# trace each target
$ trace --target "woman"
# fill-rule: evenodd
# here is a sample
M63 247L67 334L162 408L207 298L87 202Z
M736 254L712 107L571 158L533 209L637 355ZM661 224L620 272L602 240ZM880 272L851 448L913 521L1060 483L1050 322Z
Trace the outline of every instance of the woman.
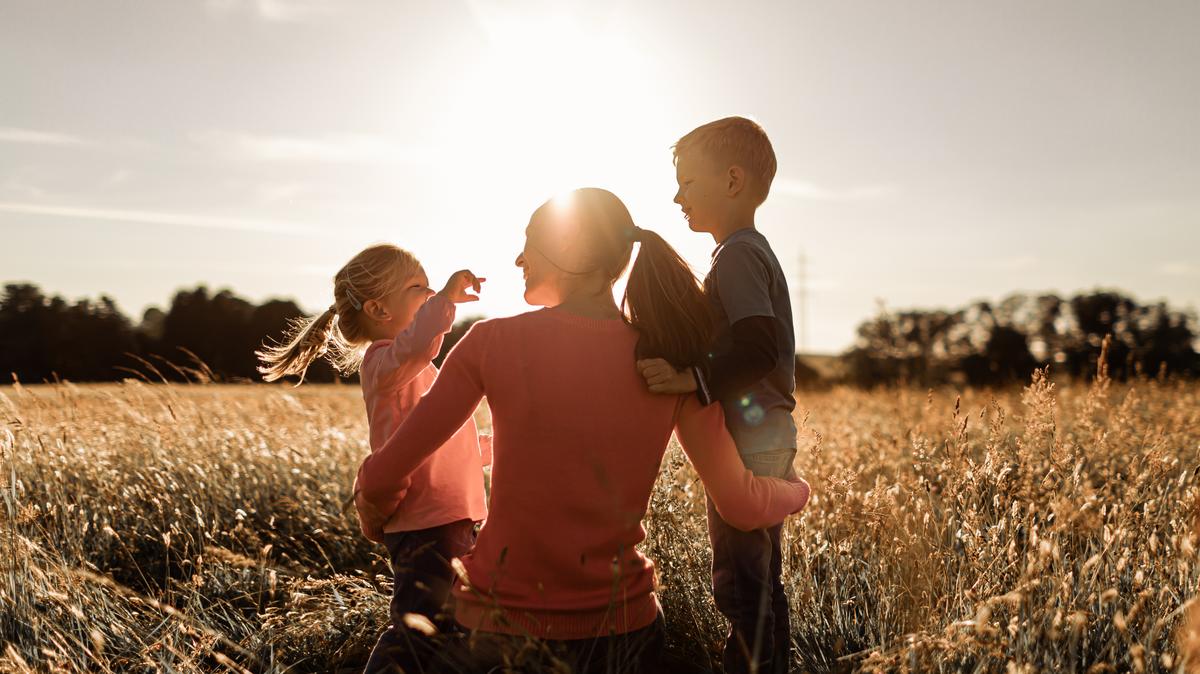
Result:
M488 659L512 643L509 635L542 639L583 671L650 671L662 640L662 616L654 593L653 563L634 548L645 536L641 524L664 451L674 430L725 521L748 530L777 523L805 506L810 490L805 482L753 476L743 465L725 428L721 406L702 407L693 396L672 397L650 394L635 367L636 357L661 357L678 365L697 361L706 348L711 328L702 291L683 259L656 234L636 227L623 203L608 191L588 187L542 205L531 217L517 265L524 270L527 303L545 308L514 317L478 322L447 357L434 385L396 433L361 465L358 481L365 530L402 506L411 473L471 415L486 394L493 420L493 469L489 519L480 531L474 551L462 558L455 610L457 622L473 632L472 655ZM627 285L623 312L613 300L612 287L630 261L634 241L641 246Z

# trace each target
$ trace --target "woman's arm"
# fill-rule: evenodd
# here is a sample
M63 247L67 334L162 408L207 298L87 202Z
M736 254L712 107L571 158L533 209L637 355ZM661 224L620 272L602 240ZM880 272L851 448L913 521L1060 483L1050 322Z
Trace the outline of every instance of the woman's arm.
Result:
M482 369L487 347L489 326L486 321L475 324L449 354L433 385L403 423L382 446L365 459L358 472L357 487L362 500L378 513L390 516L399 505L410 483L409 476L471 418L484 393Z
M809 485L801 479L794 481L755 475L745 467L725 426L724 414L719 405L702 406L690 394L683 399L677 420L676 433L685 452L693 464L717 510L729 525L747 531L777 524L789 515L800 511L807 503L810 493Z

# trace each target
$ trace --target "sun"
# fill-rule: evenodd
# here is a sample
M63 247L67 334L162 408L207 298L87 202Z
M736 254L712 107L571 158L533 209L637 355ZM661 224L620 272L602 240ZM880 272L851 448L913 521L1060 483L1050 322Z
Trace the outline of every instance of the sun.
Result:
M468 264L488 270L489 290L476 309L489 315L507 315L524 309L512 260L523 245L523 232L533 210L553 196L582 187L601 187L613 191L636 213L638 204L669 204L674 190L669 148L676 130L660 94L661 82L655 54L645 49L619 8L591 9L542 6L536 11L511 3L470 2L474 22L471 39L457 38L441 59L430 59L428 76L437 82L426 104L438 112L429 127L396 129L406 143L431 148L421 169L421 203L438 204L432 216L439 224L408 236L430 261L426 268L452 270ZM396 210L404 211L403 189L396 190ZM446 232L452 232L453 246L446 246Z
M654 143L653 126L645 123L652 112L644 112L653 90L644 69L649 57L624 33L615 17L583 17L566 10L547 9L538 13L474 2L472 7L486 41L481 57L463 74L445 120L461 157L489 177L487 181L498 191L527 201L586 185L609 183L629 168L628 149Z

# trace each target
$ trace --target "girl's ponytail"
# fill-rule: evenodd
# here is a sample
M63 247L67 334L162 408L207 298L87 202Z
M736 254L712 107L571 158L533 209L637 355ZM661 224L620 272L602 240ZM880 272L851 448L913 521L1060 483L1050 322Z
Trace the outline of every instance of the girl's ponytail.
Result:
M412 254L391 244L376 244L361 251L334 275L334 304L316 318L293 320L283 342L255 352L261 363L258 369L268 383L289 375L299 375L301 383L309 366L319 358L325 357L340 374L348 376L358 371L371 338L363 306L369 299L383 297L415 274L421 267Z
M702 363L709 349L714 329L714 323L709 305L702 288L686 261L658 233L634 227L634 240L640 242L640 249L631 270L621 308L627 313L630 324L640 332L639 357L660 357L680 368Z
M337 317L334 306L314 318L293 320L283 342L254 352L262 364L257 368L265 381L270 382L289 375L299 375L301 384L309 366L328 352L331 342L341 342L341 336L337 324Z

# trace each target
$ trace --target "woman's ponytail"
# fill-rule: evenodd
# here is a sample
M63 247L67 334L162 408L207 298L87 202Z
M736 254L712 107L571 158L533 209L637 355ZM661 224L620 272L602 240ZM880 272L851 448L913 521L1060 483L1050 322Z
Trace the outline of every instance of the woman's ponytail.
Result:
M658 234L636 227L626 206L610 191L598 188L580 188L544 204L533 215L527 237L557 236L584 253L571 262L571 269L591 269L584 273L601 273L611 287L629 264L634 242L641 245L629 275L621 307L630 325L641 334L637 349L638 358L652 357L663 358L679 368L704 363L714 331L714 322L703 289L685 260ZM548 218L558 218L559 225L547 230Z
M639 357L661 357L677 367L685 367L702 363L709 349L714 329L714 323L709 305L701 286L688 264L664 239L654 232L634 227L634 239L641 244L630 273L622 304L632 326L640 332Z

